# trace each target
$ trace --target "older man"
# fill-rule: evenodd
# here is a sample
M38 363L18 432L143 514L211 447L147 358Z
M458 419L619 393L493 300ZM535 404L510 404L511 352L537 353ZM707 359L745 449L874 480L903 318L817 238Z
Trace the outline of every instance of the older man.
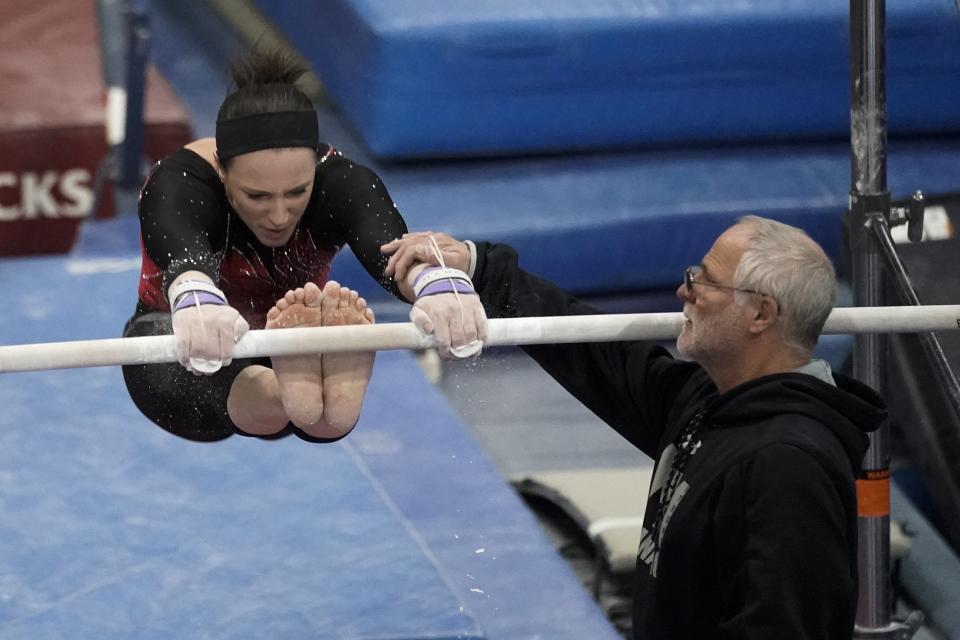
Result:
M685 359L676 359L656 343L630 342L532 346L524 349L558 382L630 442L656 461L638 554L634 599L633 631L635 639L851 638L857 599L857 522L855 482L868 441L866 433L877 428L886 416L881 399L869 389L810 356L835 299L835 274L827 255L802 230L771 220L749 215L719 236L699 266L687 268L677 292L687 318L676 346ZM597 312L557 287L519 268L517 255L508 245L462 243L442 234L433 234L447 265L472 272L473 281L490 317L577 315ZM416 262L434 262L427 234L411 234L382 248L392 256L387 270L401 276Z

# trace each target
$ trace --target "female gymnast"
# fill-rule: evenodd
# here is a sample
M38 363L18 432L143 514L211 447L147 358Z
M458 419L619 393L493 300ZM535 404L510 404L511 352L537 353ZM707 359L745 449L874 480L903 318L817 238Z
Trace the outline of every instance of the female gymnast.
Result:
M232 360L234 344L250 329L374 323L374 314L358 293L327 279L333 258L347 244L369 274L395 296L415 303L410 316L423 331L435 333L442 356L474 353L483 338L485 315L465 276L444 284L436 273L417 284L418 271L399 283L383 273L386 262L378 247L406 233L405 223L377 174L319 141L317 115L311 100L294 83L307 69L282 50L256 49L232 67L234 88L219 108L215 137L196 140L156 164L141 191L139 206L142 264L136 310L124 328L124 336L175 334L179 363L122 367L127 388L138 409L161 428L190 440L215 441L236 434L272 439L294 434L310 442L329 442L345 436L357 422L375 353L307 355Z

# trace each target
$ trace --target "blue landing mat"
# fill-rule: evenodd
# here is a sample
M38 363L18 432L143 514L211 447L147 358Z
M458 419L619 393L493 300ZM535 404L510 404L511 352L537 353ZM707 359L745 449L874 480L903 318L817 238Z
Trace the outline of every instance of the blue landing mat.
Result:
M347 117L321 104L319 117L322 136L352 158L377 170L411 229L445 231L459 237L510 242L520 251L522 266L580 295L591 296L670 290L678 286L683 268L698 262L716 236L742 214L762 214L802 226L840 263L844 256L841 220L850 189L850 147L846 138L834 142L700 148L661 148L613 154L576 153L572 155L408 164L378 162L347 124ZM199 24L212 34L224 31L221 18L199 10L205 5L153 2L156 62L194 113L206 114L194 124L198 135L212 135L216 108L225 93L222 55L205 50L210 39L194 37ZM928 139L891 139L888 151L890 191L897 200L919 189L930 195L960 190L960 137L935 136ZM334 265L334 277L380 304L386 295L353 260L343 255ZM911 96L889 92L891 105ZM194 13L178 15L188 5Z
M163 433L140 415L125 394L119 368L103 368L0 375L0 638L197 639L216 638L429 639L460 638L616 638L614 632L524 508L406 353L380 353L360 425L348 439L334 445L309 445L293 438L272 443L237 437L213 444L194 444ZM0 296L8 306L0 343L9 344L115 337L131 307L137 275L132 258L111 257L0 260Z
M456 157L629 147L637 145L845 137L849 129L849 3L830 0L699 0L695 2L652 0L349 0L254 0L255 4L309 60L355 130L378 159ZM886 5L887 79L890 131L900 134L933 134L960 129L960 118L953 100L960 77L960 12L954 0L887 0Z
M841 221L850 190L850 148L844 143L770 146L674 149L615 155L588 155L411 166L388 165L377 168L411 229L445 231L462 238L508 242L519 250L523 267L583 296L677 288L684 267L698 263L716 237L740 216L756 213L805 228L838 264L845 258ZM935 140L891 140L888 152L888 181L893 198L904 198L918 188L930 196L960 189L960 138ZM363 284L366 279L353 260L343 260L333 268L343 282L355 282L364 294L375 298L383 295Z

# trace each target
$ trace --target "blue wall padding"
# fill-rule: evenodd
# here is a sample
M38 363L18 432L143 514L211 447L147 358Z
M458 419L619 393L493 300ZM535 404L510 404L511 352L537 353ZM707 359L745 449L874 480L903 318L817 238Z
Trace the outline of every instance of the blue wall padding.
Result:
M576 293L598 295L677 287L686 266L699 263L715 238L741 215L765 215L806 229L841 267L846 255L841 223L850 189L850 149L845 143L728 148L664 150L620 155L580 155L524 160L380 167L385 183L412 230L446 231L459 238L511 242L520 252L522 266ZM960 138L922 141L891 141L888 156L890 193L900 199L919 189L930 195L960 189ZM343 255L334 262L333 276L377 300L384 297L352 256Z
M744 0L740 2L651 0L413 0L255 0L260 9L308 59L346 117L375 156L387 159L510 153L671 143L846 136L849 128L849 3L832 0ZM960 14L953 0L890 0L887 4L887 81L891 133L928 132L960 129L960 112L954 105L960 74Z

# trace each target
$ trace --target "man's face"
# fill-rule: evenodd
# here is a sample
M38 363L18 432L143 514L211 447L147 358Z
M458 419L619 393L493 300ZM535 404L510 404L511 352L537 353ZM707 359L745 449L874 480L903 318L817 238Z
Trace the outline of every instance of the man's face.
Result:
M742 349L753 312L750 305L738 306L734 298L735 292L730 289L713 287L702 283L712 283L728 287L733 285L734 273L748 243L748 232L742 225L736 225L723 233L715 242L702 261L700 274L695 277L692 291L688 292L684 283L677 289L677 295L684 303L685 321L676 346L682 356L696 361L705 366L736 354Z

